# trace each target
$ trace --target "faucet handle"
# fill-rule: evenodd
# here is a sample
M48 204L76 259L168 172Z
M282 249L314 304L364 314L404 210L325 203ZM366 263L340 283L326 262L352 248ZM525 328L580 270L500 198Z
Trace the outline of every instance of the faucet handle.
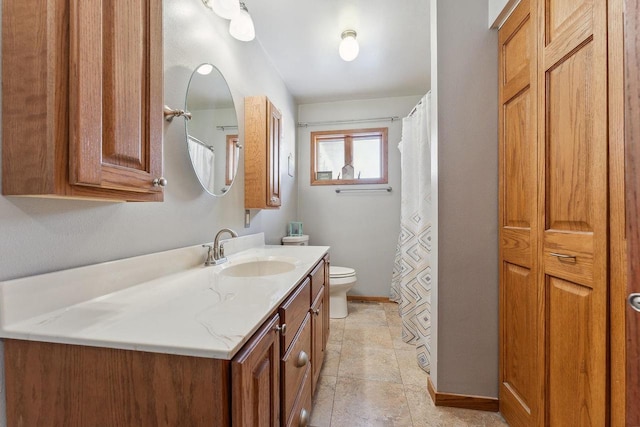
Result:
M202 247L204 247L208 248L207 257L205 264L206 266L215 265L214 254L214 247L211 245L207 245L203 244Z

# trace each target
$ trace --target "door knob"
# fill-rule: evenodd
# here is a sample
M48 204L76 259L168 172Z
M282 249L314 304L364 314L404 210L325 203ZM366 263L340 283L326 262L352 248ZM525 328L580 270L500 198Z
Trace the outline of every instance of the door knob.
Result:
M166 186L168 182L164 177L159 177L161 178L155 178L152 182L153 186L157 186L164 187Z
M629 295L628 300L629 303L632 308L636 311L640 312L640 293L633 293Z
M286 333L287 326L286 323L281 326L277 325L274 328L277 332L278 330L283 337Z
M309 358L308 354L304 351L300 351L298 358L296 361L295 365L298 369L307 365L309 361Z

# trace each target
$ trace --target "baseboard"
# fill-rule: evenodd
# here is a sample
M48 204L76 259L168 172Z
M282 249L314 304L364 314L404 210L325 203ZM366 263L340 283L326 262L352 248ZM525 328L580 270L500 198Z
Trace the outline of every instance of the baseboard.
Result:
M496 398L492 398L454 394L443 393L439 393L435 388L430 377L428 377L428 390L432 400L436 406L452 407L477 410L492 412L499 412L499 400Z
M350 301L374 302L379 302L388 303L393 301L390 301L389 297L375 296L369 296L351 295L347 295L347 300Z

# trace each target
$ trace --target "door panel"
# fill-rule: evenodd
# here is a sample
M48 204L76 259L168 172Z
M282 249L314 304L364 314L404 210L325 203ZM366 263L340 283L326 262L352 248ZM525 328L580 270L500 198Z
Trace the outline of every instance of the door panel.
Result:
M539 0L540 3L546 2L545 12L545 30L548 44L560 38L567 38L565 33L571 31L576 26L581 27L591 16L593 9L593 0Z
M546 410L545 425L604 426L607 422L607 315L608 293L608 210L607 43L607 2L546 0L539 2L539 15L545 17L545 34L540 36L539 47L541 51L538 76L540 88L538 106L540 148L539 161L544 170L540 175L540 213L545 228L541 230L542 250L540 254L543 265L545 289Z
M525 191L531 188L532 164L535 155L528 147L531 143L529 137L531 130L530 115L531 107L530 92L526 88L521 94L512 99L504 107L505 149L505 170L507 174L505 178L505 211L504 226L513 227L530 228L531 220L532 205L535 201L531 191ZM527 31L528 27L524 27L522 31Z
M504 285L504 299L510 303L505 307L504 318L504 342L503 384L522 406L529 415L535 398L535 360L532 356L531 349L536 349L536 336L535 331L531 326L536 324L536 287L531 285L535 280L534 275L529 269L510 264L505 262L503 275Z
M500 143L499 147L500 165L499 219L500 235L500 410L510 425L517 426L536 425L542 410L542 373L544 356L541 351L544 340L541 321L542 288L538 279L537 242L537 155L536 64L536 10L529 1L521 1L499 32L500 62Z
M626 164L626 209L629 262L628 293L640 293L640 173L640 119L640 4L636 1L625 1L626 13L624 33L625 43L625 79L626 83L625 94L625 132ZM636 426L640 425L640 350L640 314L627 305L626 312L626 420L627 426Z
M591 372L599 370L598 360L591 355L594 346L598 346L597 338L591 334L593 319L592 313L593 291L586 287L560 279L549 277L548 282L548 299L547 303L548 315L548 334L547 351L550 355L549 362L548 387L549 426L570 426L606 425L597 422L597 418L591 414L592 408L596 408L601 404L599 392L594 394L590 392L600 386L597 382L593 382L594 376Z
M547 73L547 155L546 170L547 174L546 209L546 228L556 230L579 231L593 231L592 217L593 177L589 174L595 162L600 160L592 152L595 148L593 142L592 119L595 100L591 92L592 70L589 65L593 60L593 45L589 43L558 64Z

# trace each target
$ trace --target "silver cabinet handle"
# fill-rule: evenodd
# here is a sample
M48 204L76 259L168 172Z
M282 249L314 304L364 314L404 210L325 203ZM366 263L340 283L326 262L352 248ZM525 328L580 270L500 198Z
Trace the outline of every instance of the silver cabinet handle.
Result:
M310 416L308 411L307 410L303 408L300 413L300 417L299 424L300 427L306 427L308 424L310 420Z
M633 293L629 295L628 300L629 305L636 311L640 312L640 293Z
M275 329L277 332L278 330L283 337L286 333L287 326L288 325L284 324L280 326L278 325L276 325L274 329Z
M168 182L164 177L159 177L161 178L155 178L152 182L153 186L158 187L156 186L164 187L166 186Z
M300 352L296 361L295 365L297 368L301 368L307 365L309 361L309 357L307 353L304 351L300 351Z
M559 258L561 261L564 260L575 262L577 261L577 257L572 255L563 254L557 253L551 253L548 255Z
M321 310L319 309L314 310L312 311L314 315L315 314L317 316L319 315Z

